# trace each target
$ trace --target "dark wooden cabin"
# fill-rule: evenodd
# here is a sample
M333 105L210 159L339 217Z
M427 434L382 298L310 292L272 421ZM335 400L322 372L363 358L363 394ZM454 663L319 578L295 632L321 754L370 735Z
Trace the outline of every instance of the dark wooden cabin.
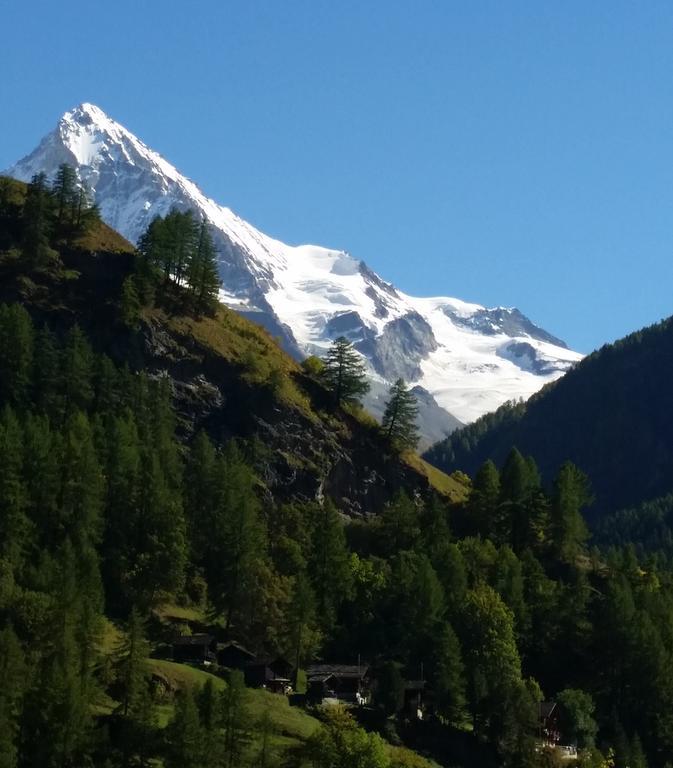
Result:
M246 666L255 661L255 655L243 646L235 641L230 641L226 643L221 643L217 645L217 660L219 665L225 667L232 669L244 670Z
M314 703L319 703L326 699L335 699L341 701L353 703L366 699L368 666L359 665L328 664L316 664L308 666L306 671L307 677L307 699Z
M173 660L177 662L188 663L212 663L216 661L216 642L214 637L209 634L196 634L188 636L181 636L174 639L172 646Z
M255 661L244 667L245 682L248 687L264 688L274 693L285 694L289 693L291 689L291 673L287 674L280 673L275 669L281 669L281 665L276 665L272 662L262 661ZM286 671L284 665L281 670Z

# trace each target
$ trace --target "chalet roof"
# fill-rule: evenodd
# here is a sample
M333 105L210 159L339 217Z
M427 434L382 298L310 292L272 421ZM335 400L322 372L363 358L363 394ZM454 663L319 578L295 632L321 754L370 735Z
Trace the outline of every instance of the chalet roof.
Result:
M323 681L331 677L348 678L361 679L366 676L368 669L367 665L322 664L315 664L307 666L306 673L309 680Z
M552 701L542 701L539 706L540 718L544 719L548 718L556 709L556 702Z
M193 635L185 635L176 637L173 641L173 646L210 646L214 640L213 636L209 634L195 634Z
M218 643L217 648L218 652L227 650L232 649L239 651L241 653L250 657L250 659L255 659L255 654L250 651L238 642L234 641L229 641L224 643Z

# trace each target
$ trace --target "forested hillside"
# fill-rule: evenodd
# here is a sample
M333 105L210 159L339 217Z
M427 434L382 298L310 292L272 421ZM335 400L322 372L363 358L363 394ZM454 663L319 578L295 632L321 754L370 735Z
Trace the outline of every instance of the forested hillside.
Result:
M571 460L590 476L595 495L592 515L633 505L665 494L673 490L673 402L669 395L669 383L673 374L673 319L669 319L604 347L586 358L560 380L548 386L524 404L507 405L455 433L425 453L428 460L446 471L461 470L472 475L487 458L501 463L512 446L535 456L545 481L550 481L556 466L566 459Z
M573 464L559 461L550 488L544 487L534 458L511 450L500 466L485 462L472 480L428 472L408 454L390 416L383 431L356 406L357 387L333 388L315 359L300 367L283 354L266 333L216 305L212 283L201 294L194 259L207 267L207 234L186 214L171 214L148 230L137 252L99 223L74 186L66 190L61 214L58 185L38 178L28 187L0 184L0 724L1 768L105 766L348 768L426 768L431 765L528 768L576 763L590 768L661 766L673 760L673 575L664 558L638 556L631 545L589 550L583 514L591 497L591 481ZM286 662L294 698L244 685L244 673L214 654L182 664L177 650L204 637L221 651ZM330 675L306 675L317 660L365 681L348 706L321 706L310 696ZM550 703L559 708L557 722L542 721ZM404 396L394 418L413 406Z

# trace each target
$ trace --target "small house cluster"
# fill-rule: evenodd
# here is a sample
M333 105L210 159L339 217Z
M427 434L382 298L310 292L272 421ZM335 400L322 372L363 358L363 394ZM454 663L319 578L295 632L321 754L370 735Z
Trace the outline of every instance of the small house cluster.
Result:
M236 641L219 642L213 634L204 633L176 637L172 644L172 655L175 662L229 669L236 669L243 672L246 686L257 688L264 688L272 692L285 695L293 694L295 667L283 657L258 656ZM376 689L376 678L368 664L314 663L306 668L306 694L290 696L292 703L317 705L341 702L349 705L366 706L371 702L371 691ZM409 717L422 719L426 706L424 680L406 680L404 695L404 712Z
M172 646L173 660L177 662L210 666L211 665L243 671L247 687L265 688L275 693L286 694L291 693L293 668L291 664L281 657L259 657L240 644L234 641L218 642L213 635L204 633L187 636L181 636L175 639Z
M258 656L236 641L218 642L214 635L205 633L177 637L172 644L173 660L178 662L242 670L247 687L264 688L274 693L289 695L293 693L295 667L283 657ZM307 691L305 695L293 696L291 700L297 703L320 704L341 702L349 705L364 706L371 702L371 690L376 688L375 676L367 664L314 663L306 668ZM541 746L559 748L562 740L559 722L559 709L554 701L545 701L540 703L539 712L538 738ZM425 679L406 679L404 685L404 712L406 716L415 719L423 719L425 713L432 703L428 696Z

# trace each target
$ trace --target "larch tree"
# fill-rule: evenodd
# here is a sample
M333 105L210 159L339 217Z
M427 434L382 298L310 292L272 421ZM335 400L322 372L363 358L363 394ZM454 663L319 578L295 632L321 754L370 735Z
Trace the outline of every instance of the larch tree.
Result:
M389 399L386 405L382 422L383 431L393 443L401 448L414 449L418 443L419 435L416 421L418 414L418 404L415 396L408 388L404 380L400 377L391 387L389 393Z
M55 199L55 208L54 215L56 231L60 236L67 235L75 223L79 200L80 196L75 169L67 163L63 163L59 167L54 181L52 185L52 193Z
M49 191L45 174L41 173L34 175L28 187L23 209L23 237L22 248L23 254L32 267L43 268L58 258L57 253L49 245L51 211L53 206L53 201Z
M197 246L190 255L187 267L186 277L193 298L194 308L197 314L201 314L211 312L216 304L220 285L215 249L208 224L204 219L200 226Z
M360 397L369 392L370 386L366 379L365 366L364 360L345 337L341 336L335 340L323 360L324 366L322 377L338 405L357 403Z
M551 512L552 543L557 555L566 562L571 562L582 549L588 538L588 530L582 515L582 509L588 505L592 499L588 479L572 462L566 462L561 467L554 483Z

